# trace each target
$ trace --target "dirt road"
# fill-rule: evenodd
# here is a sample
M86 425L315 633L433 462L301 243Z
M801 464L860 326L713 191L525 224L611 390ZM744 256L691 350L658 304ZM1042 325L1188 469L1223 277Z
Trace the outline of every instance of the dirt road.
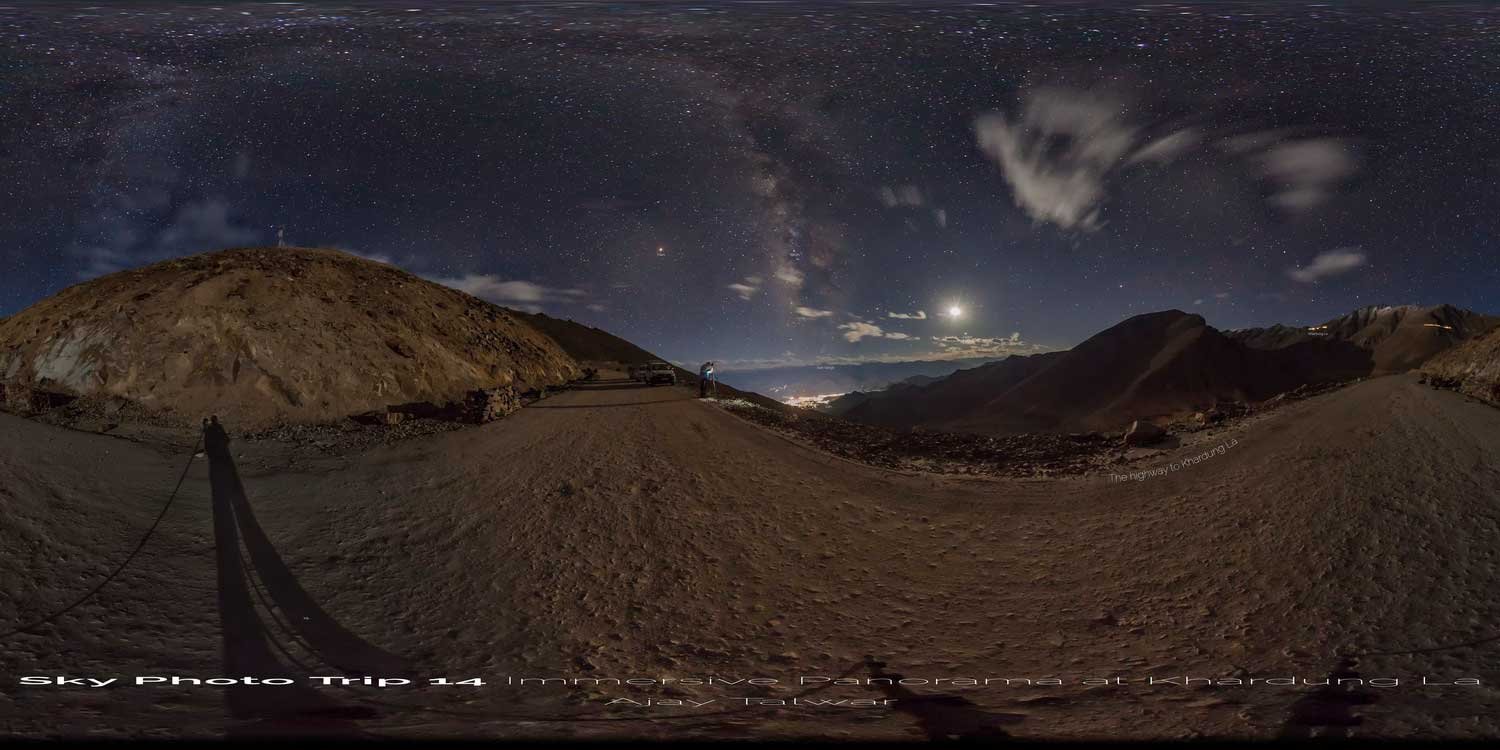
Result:
M94 599L38 632L0 641L0 732L41 736L65 714L78 734L236 735L256 731L358 731L381 736L914 737L1001 731L1020 737L1274 736L1322 715L1307 707L1311 688L1268 685L1202 688L1143 683L1148 676L1322 679L1340 667L1338 653L1425 649L1500 636L1495 550L1500 548L1500 411L1393 376L1300 402L1148 463L1168 470L1143 479L987 480L887 473L809 450L692 397L688 390L606 383L544 400L499 423L345 456L306 456L278 443L233 441L227 448L263 538L285 564L270 582L293 583L362 648L394 657L416 678L487 679L486 687L319 689L343 708L268 724L231 713L222 687L20 688L19 675L227 677L215 535L215 497L206 458L195 462L177 505L131 569ZM123 556L157 512L183 457L162 449L0 416L1 624L60 607ZM1398 688L1366 687L1356 701L1360 735L1499 735L1500 641L1414 654L1355 658L1358 675L1401 679ZM880 690L798 679L878 673L939 682L911 685L892 709L743 706L746 697L784 700L821 685L816 699L889 699ZM273 596L255 604L278 659L293 673L337 675L314 643L301 642ZM571 687L504 684L507 677L681 678L778 679L776 686ZM607 706L620 698L716 700L699 708ZM1432 682L1477 676L1482 686L1415 685L1424 675ZM954 678L1014 678L979 688L953 683ZM524 721L566 714L586 721Z

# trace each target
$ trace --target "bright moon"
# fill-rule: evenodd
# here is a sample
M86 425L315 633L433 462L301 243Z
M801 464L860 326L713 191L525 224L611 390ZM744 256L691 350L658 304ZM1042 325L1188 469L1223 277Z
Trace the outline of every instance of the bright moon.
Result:
M948 313L949 317L956 318L960 317L964 311L960 307L956 306L952 306L948 308Z

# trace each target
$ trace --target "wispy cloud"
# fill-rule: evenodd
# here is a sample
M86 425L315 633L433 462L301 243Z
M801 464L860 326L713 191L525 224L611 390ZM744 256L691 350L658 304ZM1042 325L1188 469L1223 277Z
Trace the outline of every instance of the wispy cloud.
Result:
M1046 347L1030 343L1024 340L1019 332L1013 332L1007 337L949 336L931 337L931 341L937 345L943 354L937 358L968 358L1001 357L1010 355L1036 353L1050 350Z
M1315 283L1324 279L1343 274L1367 264L1367 256L1357 247L1347 247L1324 252L1319 254L1306 266L1290 269L1286 272L1293 280L1303 283Z
M1001 168L1002 175L1012 189L1017 206L1039 222L1049 222L1065 229L1094 230L1101 226L1100 212L1109 173L1130 154L1137 140L1137 130L1125 119L1123 103L1095 93L1044 87L1028 93L1023 100L1020 114L1014 121L1003 113L988 113L977 118L974 125L978 148Z
M1198 147L1202 141L1202 135L1195 129L1185 128L1160 137L1147 143L1131 154L1127 161L1128 164L1154 163L1168 163Z
M1288 210L1306 210L1316 207L1328 199L1337 186L1358 171L1358 162L1346 142L1336 138L1317 138L1289 141L1275 144L1264 151L1257 160L1262 175L1274 184L1276 190L1269 199L1273 204Z
M759 292L763 284L763 277L753 275L745 277L741 282L731 283L726 287L736 293L742 300L749 301Z
M844 339L852 343L856 343L867 338L879 338L895 340L907 340L915 338L902 332L886 331L880 326L871 322L857 319L838 326Z
M835 313L830 310L823 310L799 305L794 308L794 312L802 318L815 319L832 317Z
M853 321L839 326L840 330L844 331L843 336L849 343L858 342L865 338L874 337L884 337L884 332L879 326L863 321Z
M1221 135L1236 126L1226 122L1214 128L1190 127L1149 117L1150 107L1121 97L1111 90L1051 86L1027 90L1015 115L995 111L976 117L973 127L978 148L996 165L1011 188L1016 206L1036 221L1088 232L1103 227L1102 210L1110 189L1122 174L1145 165L1170 163L1213 143L1224 156L1242 161L1246 176L1270 184L1269 202L1282 209L1304 211L1324 203L1360 166L1351 140L1334 137L1298 137L1292 129L1266 130Z
M887 317L893 319L924 320L927 319L926 311L918 310L912 313L906 313L888 312Z
M528 312L541 312L548 304L576 304L586 300L587 293L581 289L551 287L525 280L506 280L494 274L467 274L460 277L427 277L432 281L506 307L511 307Z
M800 288L805 283L805 274L798 269L790 265L783 265L775 272L775 278L791 286Z
M889 209L900 206L911 207L919 207L925 204L925 199L920 189L914 185L907 184L899 186L882 186L877 194L882 204Z

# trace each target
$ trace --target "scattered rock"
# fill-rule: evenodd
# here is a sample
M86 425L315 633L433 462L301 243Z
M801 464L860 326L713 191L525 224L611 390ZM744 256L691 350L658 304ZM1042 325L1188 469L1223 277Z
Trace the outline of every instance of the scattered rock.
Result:
M839 456L882 468L942 473L1042 477L1081 473L1108 464L1116 441L1101 433L1035 434L989 436L918 429L902 430L866 425L804 409L767 407L741 399L727 399L714 402L732 413Z

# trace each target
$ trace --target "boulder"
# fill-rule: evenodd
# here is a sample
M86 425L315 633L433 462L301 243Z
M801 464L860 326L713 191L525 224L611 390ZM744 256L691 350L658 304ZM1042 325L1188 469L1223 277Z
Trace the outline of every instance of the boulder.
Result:
M1167 432L1160 427L1150 422L1142 420L1136 420L1124 434L1124 443L1128 446L1141 446L1154 444L1163 440L1167 436Z

